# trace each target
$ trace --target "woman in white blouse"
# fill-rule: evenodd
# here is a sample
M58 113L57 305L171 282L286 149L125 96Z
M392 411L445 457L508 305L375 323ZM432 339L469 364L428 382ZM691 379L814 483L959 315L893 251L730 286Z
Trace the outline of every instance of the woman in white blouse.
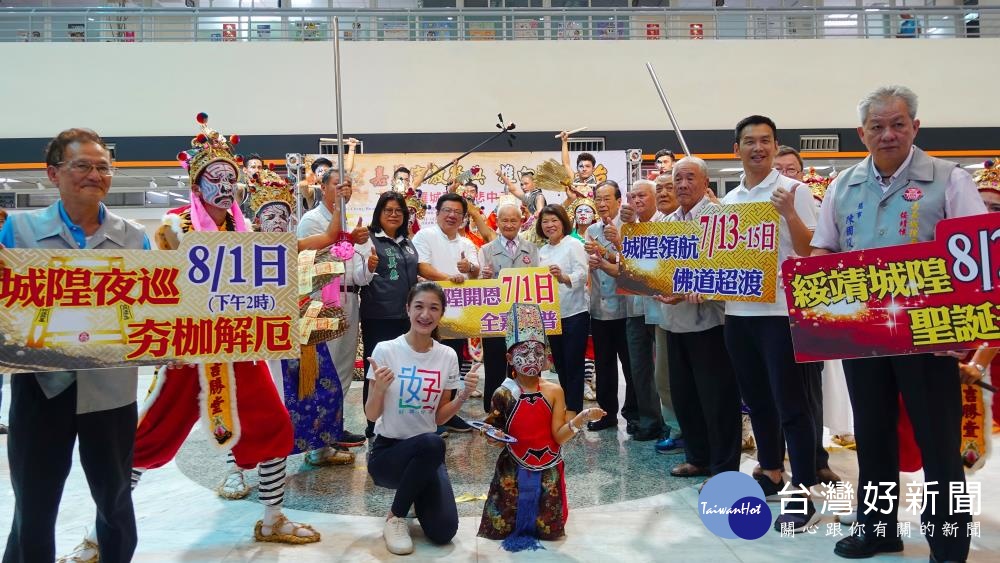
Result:
M590 321L589 310L589 294L586 287L589 270L583 243L568 235L572 230L572 224L564 208L560 205L547 205L540 211L535 232L548 243L539 249L539 265L548 267L557 284L560 303L560 313L562 334L550 337L553 358L560 383L565 392L568 417L582 411L584 378L584 358Z

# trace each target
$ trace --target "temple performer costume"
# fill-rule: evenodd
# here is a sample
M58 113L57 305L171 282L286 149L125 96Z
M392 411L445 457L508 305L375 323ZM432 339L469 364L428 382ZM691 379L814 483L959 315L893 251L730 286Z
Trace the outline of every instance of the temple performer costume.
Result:
M281 373L272 373L275 383L279 387L294 430L294 446L291 453L303 453L333 445L340 439L343 427L343 392L338 375L326 346L316 346L302 342L302 355L306 357L304 362L300 359L273 361L267 362L272 369ZM253 213L253 229L258 232L295 232L295 190L286 180L267 167L247 179L248 202ZM306 378L300 378L303 365L307 366Z
M515 380L507 378L492 398L493 424L518 439L517 443L506 445L499 455L484 509L478 535L485 538L498 540L506 538L515 530L519 501L524 486L538 488L537 502L536 535L540 540L555 540L562 537L568 515L563 462L560 447L552 436L552 408L540 392L523 393Z
M223 364L190 364L161 367L157 372L147 397L140 411L133 466L142 469L158 468L172 460L199 417L203 417L212 443L224 450L231 450L240 468L251 469L266 460L287 456L292 447L292 427L286 410L273 384L269 369L264 361ZM192 230L217 230L206 214L200 222L193 220L192 207L200 207L198 203L171 210L165 220L182 233ZM235 213L226 217L226 231L246 231L241 213L235 208ZM170 235L161 234L156 237L160 249L172 249L165 243Z

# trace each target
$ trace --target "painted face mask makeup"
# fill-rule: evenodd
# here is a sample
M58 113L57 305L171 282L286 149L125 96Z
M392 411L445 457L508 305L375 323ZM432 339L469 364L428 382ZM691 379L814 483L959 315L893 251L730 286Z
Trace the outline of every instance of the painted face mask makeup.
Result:
M510 362L516 373L534 377L540 376L544 369L546 356L545 351L545 347L542 343L535 341L527 341L515 345L510 351L512 357Z
M235 187L238 175L236 169L226 162L220 161L207 165L199 180L200 192L205 203L223 209L228 209L233 205Z

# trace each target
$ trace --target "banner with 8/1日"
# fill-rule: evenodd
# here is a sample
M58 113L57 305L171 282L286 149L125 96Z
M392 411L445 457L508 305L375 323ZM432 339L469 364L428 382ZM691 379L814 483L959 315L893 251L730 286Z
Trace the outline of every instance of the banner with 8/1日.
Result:
M288 233L254 233L192 232L185 235L178 250L106 250L0 249L0 261L4 266L0 282L0 373L72 370L163 364L173 361L192 363L297 358L300 352L296 329L299 319L295 234Z
M796 360L800 362L875 356L899 355L975 348L1000 345L1000 271L1000 214L985 214L940 221L933 241L787 260L782 267Z

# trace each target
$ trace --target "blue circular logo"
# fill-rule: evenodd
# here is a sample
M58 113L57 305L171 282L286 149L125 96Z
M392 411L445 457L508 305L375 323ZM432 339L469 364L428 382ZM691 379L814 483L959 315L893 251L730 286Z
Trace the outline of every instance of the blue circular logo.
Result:
M762 537L772 527L772 516L761 487L751 476L740 472L728 471L712 477L705 485L699 495L698 510L699 516L706 527L717 536L729 539L739 538L753 540Z

